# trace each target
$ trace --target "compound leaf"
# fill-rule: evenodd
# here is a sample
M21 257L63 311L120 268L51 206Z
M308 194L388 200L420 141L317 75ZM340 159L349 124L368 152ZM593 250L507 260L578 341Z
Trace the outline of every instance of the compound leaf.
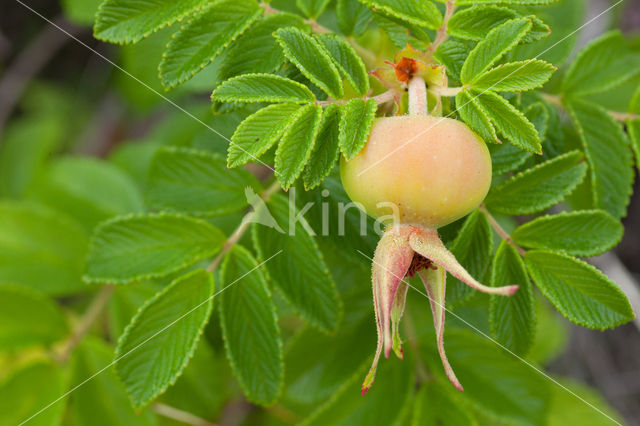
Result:
M211 96L212 100L222 102L231 102L235 103L244 102L252 103L259 102L289 102L306 103L315 101L315 97L311 91L304 85L293 80L272 74L246 74L231 78L220 84L213 92Z
M556 69L553 65L541 60L532 59L526 61L509 63L500 65L482 74L476 78L472 84L473 87L480 90L488 90L506 92L518 92L525 91L541 87L547 82Z
M513 352L521 356L526 355L533 344L536 326L535 301L533 290L523 260L514 247L506 241L502 241L495 254L493 262L491 285L496 287L515 284L519 285L518 291L509 297L491 295L490 299L489 318L491 333L500 343Z
M214 286L212 273L202 270L196 270L178 278L145 303L133 318L118 342L115 357L115 368L135 408L140 409L166 390L180 375L195 351L201 334L212 312Z
M528 270L537 286L544 295L556 308L565 317L576 324L589 328L602 330L616 326L630 321L634 316L632 309L625 295L619 287L594 267L569 255L540 250L526 252L525 261Z
M478 100L476 96L473 96L471 92L464 90L457 94L455 99L456 103L456 107L461 119L487 143L501 143L497 136L495 129L489 118L488 114ZM523 152L519 148L518 151Z
M488 207L493 211L506 214L529 214L541 211L561 201L581 183L587 171L587 167L583 160L583 155L578 151L572 151L526 170L515 175L504 183L492 188L485 202Z
M303 170L310 157L314 147L315 140L320 128L322 113L322 106L310 104L299 109L292 118L290 124L283 133L282 138L276 151L275 166L275 173L276 177L284 189L288 189L299 176Z
M309 190L319 185L331 172L339 156L339 137L340 109L339 105L331 104L324 110L320 127L313 151L304 171L303 177L305 190Z
M347 78L359 95L365 96L370 89L368 75L364 64L361 59L350 44L340 36L327 34L321 34L316 37L324 46L330 54L336 65L342 74Z
M321 15L329 4L330 0L296 0L296 4L299 9L303 12L305 16L311 19L314 19Z
M84 279L89 282L128 283L148 278L164 276L189 266L216 253L225 241L225 235L219 230L205 221L178 214L158 213L122 216L102 223L95 231L91 241L87 261L87 271Z
M341 108L342 112L340 122L339 143L340 149L344 156L348 160L356 156L362 150L368 139L377 108L377 104L374 99L365 100L358 98L354 98Z
M539 217L518 227L511 235L512 239L519 245L536 249L547 249L557 251L562 251L569 254L579 256L596 256L612 248L621 240L624 230L621 222L605 211L599 210L586 211L565 212L558 214Z
M346 36L352 36L356 37L361 35L366 29L373 16L370 10L363 4L356 0L337 0L336 9L337 24L341 32Z
M340 75L338 70L331 59L329 53L326 48L315 39L299 29L291 27L278 30L275 34L276 39L282 48L285 56L299 69L301 73L330 96L335 99L341 98L344 94Z
M220 271L221 291L220 296L220 319L227 355L236 376L248 400L263 405L268 405L274 402L281 390L284 378L284 372L282 346L275 307L264 275L257 262L247 249L236 245L225 258Z
M435 30L440 28L442 24L442 15L436 6L429 0L358 0L370 8L389 16L414 25L425 27Z

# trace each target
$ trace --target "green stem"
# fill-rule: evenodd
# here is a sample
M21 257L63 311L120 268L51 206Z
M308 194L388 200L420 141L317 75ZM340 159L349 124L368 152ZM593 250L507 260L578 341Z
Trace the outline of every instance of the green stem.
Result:
M252 218L260 212L256 211L261 207L259 205L255 210L248 213L244 216L240 224L226 241L221 250L211 263L207 269L207 271L212 272L217 267L224 257L233 247L233 246L239 242L249 228L252 222ZM278 191L281 187L277 179L273 184L260 194L263 201L267 202L274 193Z
M486 215L492 227L499 235L499 236L509 244L511 244L520 254L520 255L524 257L527 251L517 245L510 236L501 226L489 212L484 205L480 205L479 209L482 213Z
M606 111L616 120L620 122L624 122L628 120L636 120L640 119L640 114L628 113L615 111L611 110ZM546 93L541 93L542 97L548 102L553 105L558 107L566 111L566 107L564 105L562 101L562 95L557 95Z
M186 424L194 426L217 426L213 423L212 423L193 414L162 403L154 403L152 406L152 410L156 413L164 417Z
M442 26L437 30L436 37L434 41L427 49L432 53L434 53L440 45L446 41L449 37L447 32L448 28L448 23L456 8L454 0L450 0L446 2L446 9L444 17Z

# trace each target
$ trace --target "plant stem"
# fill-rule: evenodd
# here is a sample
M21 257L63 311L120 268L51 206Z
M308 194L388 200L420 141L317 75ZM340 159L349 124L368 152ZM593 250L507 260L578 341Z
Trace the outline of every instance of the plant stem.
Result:
M446 41L449 37L447 30L448 23L456 8L454 0L448 0L446 3L446 9L444 17L442 26L437 30L436 37L434 41L427 49L433 54L441 44Z
M425 80L420 76L416 75L409 80L408 87L408 103L409 115L415 116L420 115L428 115L427 104L427 94Z
M394 93L391 89L387 91L382 93L378 95L371 97L364 97L365 100L373 99L376 103L380 104L385 103L394 99ZM326 101L317 101L315 104L324 106L332 104L345 104L350 100L328 100Z
M216 425L191 413L181 410L171 406L160 403L154 403L152 406L152 410L156 413L160 415L189 425L196 426L216 426Z
M464 90L464 87L431 87L430 89L432 93L438 96L453 97L455 96L463 90Z
M244 235L252 222L253 217L260 212L262 205L254 207L254 211L247 213L243 218L240 224L226 241L222 249L214 259L207 269L207 271L212 272L217 267L224 257L232 248ZM260 194L263 201L267 202L274 193L278 191L281 187L277 179L273 184Z
M104 285L92 301L70 336L65 342L56 358L59 363L63 364L67 362L71 354L75 348L82 340L90 330L93 324L106 306L114 290L114 285Z
M611 110L606 111L616 120L620 122L624 122L628 120L635 120L640 119L640 114L628 113L615 111ZM558 107L566 111L566 108L562 101L562 95L557 95L546 93L541 93L542 97L549 103Z
M526 250L517 245L510 236L501 226L489 212L484 205L480 205L479 209L482 213L486 215L492 227L499 235L499 236L509 244L510 244L519 252L521 256L525 256Z

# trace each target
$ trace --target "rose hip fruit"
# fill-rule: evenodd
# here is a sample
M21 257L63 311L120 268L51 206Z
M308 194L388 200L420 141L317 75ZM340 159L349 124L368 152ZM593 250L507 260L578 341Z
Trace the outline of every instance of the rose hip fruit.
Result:
M462 122L453 119L421 115L402 116L379 118L375 121L366 145L359 155L348 161L343 158L341 164L341 174L343 185L351 200L361 203L367 213L374 218L394 214L387 203L391 203L397 207L399 223L420 225L425 228L436 229L467 215L483 201L489 189L491 181L491 161L489 152L484 142Z

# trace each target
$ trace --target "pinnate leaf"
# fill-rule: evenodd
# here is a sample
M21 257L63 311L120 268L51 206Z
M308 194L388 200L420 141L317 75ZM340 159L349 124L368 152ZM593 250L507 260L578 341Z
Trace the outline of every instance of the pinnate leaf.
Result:
M342 303L335 284L316 242L310 232L311 228L294 206L289 205L287 199L279 195L273 195L268 204L269 210L280 230L255 223L252 228L252 238L259 259L268 259L277 253L283 252L265 264L270 278L277 287L300 315L321 331L332 332L336 330L342 316Z
M434 54L434 58L439 62L445 66L447 74L455 79L455 81L460 81L460 73L463 65L471 50L471 48L468 43L465 43L458 40L450 39L440 45Z
M320 127L313 151L304 171L303 177L305 190L309 190L319 185L331 172L339 156L339 126L341 114L339 105L331 104L324 110Z
M547 161L517 174L505 182L491 189L485 203L493 211L506 214L529 214L541 211L561 201L581 183L587 171L587 167L583 160L583 155L578 151L572 151L563 155Z
M473 89L470 93L471 96L477 96L478 103L480 104L497 130L512 144L522 149L530 152L539 154L542 152L540 135L533 124L526 117L526 116L512 105L501 96L493 92L489 91L480 92Z
M366 143L370 133L377 108L377 104L374 99L365 100L358 98L354 98L342 107L342 115L340 121L339 146L341 151L347 160L348 160L358 155Z
M531 30L532 24L530 19L524 18L519 18L507 21L491 30L482 41L480 41L470 53L463 65L461 71L461 82L465 84L471 83L479 76L489 69L506 53L518 44L527 33Z
M442 24L442 15L436 6L429 0L359 0L370 8L389 16L414 25L425 27L432 29L438 29Z
M152 161L147 188L147 200L150 207L158 209L178 212L198 216L216 216L229 214L247 207L247 201L243 191L248 187L259 193L260 183L250 172L242 168L227 170L224 157L204 151L184 148L168 147L160 150L156 153Z
M456 95L456 107L461 119L487 143L501 143L497 136L495 129L489 118L488 114L478 100L476 95L469 91L464 90ZM523 152L518 147L518 151Z
M633 175L633 160L631 151L629 147L629 141L620 124L601 106L576 98L569 98L565 102L581 141L590 167L591 189L593 201L593 207L607 211L617 218L625 216L632 191Z
M277 13L268 15L251 25L228 49L220 68L219 77L222 81L238 75L249 73L270 73L277 70L281 66L285 59L281 49L272 34L279 28L288 27L304 28L304 20L299 16L287 13Z
M268 405L274 402L281 390L284 378L282 345L275 307L264 275L258 264L249 251L240 246L235 246L225 258L220 271L221 290L220 297L220 319L227 355L236 376L248 400L263 405Z
M529 248L559 251L578 256L593 256L598 255L614 247L621 240L624 230L622 223L605 211L599 210L567 212L539 217L518 227L511 235L512 239L518 244Z
M80 225L63 214L38 204L13 201L2 201L0 205L0 282L29 287L53 296L67 295L90 289L81 280L88 243L88 237Z
M517 169L519 167L532 155L530 152L522 150L514 145L508 144L503 144L499 145L490 145L489 148L492 160L492 174L496 176L510 172Z
M124 385L134 407L139 410L166 390L180 375L195 351L199 339L212 311L214 286L212 274L203 270L196 270L178 278L145 303L131 321L118 343L115 356L117 373Z
M315 39L299 29L292 27L278 30L275 34L276 39L282 48L285 56L299 69L301 73L313 83L319 87L332 98L337 99L343 97L343 90L342 83L339 72L330 57L329 53L326 48Z
M263 11L254 0L247 0L240 2L233 0L222 0L214 3L205 11L197 17L183 26L170 40L159 67L160 75L164 87L171 88L183 83L205 67L229 44L245 30L250 24L256 20Z
M205 221L178 214L158 213L159 214L132 215L115 218L100 225L96 230L91 241L87 262L87 271L84 279L88 282L129 283L148 278L164 276L189 266L216 253L225 241L225 235L219 230Z
M631 306L625 295L619 287L594 267L582 261L565 254L539 250L526 252L525 261L528 271L539 289L561 314L574 323L589 328L602 330L616 326L632 320L634 316Z
M640 73L640 54L631 51L620 31L611 31L593 41L580 51L566 73L563 80L563 92L575 95L583 95L601 92L616 87Z
M482 40L491 29L511 19L521 17L514 10L507 7L492 5L478 5L474 7L462 9L456 12L451 18L447 26L447 31L449 35L461 39L477 41ZM541 20L534 16L526 16L532 20L532 30L522 38L521 43L531 43L547 36L551 33L550 28Z
M488 90L506 92L516 92L525 91L541 87L549 80L556 68L547 62L535 59L525 61L509 63L498 66L480 75L471 83L474 88L481 90Z
M64 338L69 330L65 317L56 303L48 297L37 291L27 288L10 285L0 285L0 351L11 351L37 345L48 345Z
M502 241L495 254L493 262L491 285L496 287L516 284L520 287L513 296L507 297L492 295L490 299L489 318L491 333L497 340L507 348L518 355L523 356L527 354L534 340L536 326L535 301L532 287L523 261L516 249L506 241Z
M315 101L315 97L311 91L304 85L293 80L279 76L270 74L245 74L227 80L220 84L213 92L211 96L212 100L222 102L234 102L232 103L245 102L251 103L260 102L293 102L306 103Z
M349 81L358 94L363 96L367 94L370 89L368 75L365 66L361 59L350 44L340 36L327 34L321 34L316 37L329 52L336 65L340 71Z
M276 177L284 189L288 189L299 176L303 170L310 157L314 147L316 137L319 132L322 114L322 107L318 105L308 105L299 109L292 118L290 124L283 133L282 138L276 151L275 168L275 173Z
M491 259L489 253L493 252L493 236L490 224L486 216L476 210L468 216L450 248L450 250L463 267L475 278L480 281L484 279L491 265ZM447 304L453 306L459 305L470 299L475 293L473 289L456 278L450 275L448 284L446 290L446 296Z
M193 13L198 12L207 4L209 0L186 0L178 2L171 0L150 0L146 1L126 0L106 0L101 5L96 15L94 34L98 39L115 43L135 43L166 26L176 22Z
M228 150L227 165L231 168L254 161L274 145L280 138L294 117L296 112L300 109L300 105L289 103L277 104L268 106L249 116L237 127L231 139Z

